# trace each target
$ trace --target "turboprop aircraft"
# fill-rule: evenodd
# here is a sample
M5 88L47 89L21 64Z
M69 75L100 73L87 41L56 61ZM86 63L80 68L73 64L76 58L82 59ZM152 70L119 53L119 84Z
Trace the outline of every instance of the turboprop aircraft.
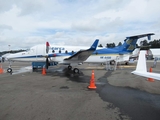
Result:
M22 52L6 56L8 60L17 61L44 62L46 63L46 68L48 68L49 64L55 62L56 62L59 64L64 64L68 65L68 69L72 70L72 65L78 64L81 63L105 63L108 61L118 61L118 62L122 61L126 61L128 62L130 56L134 49L135 49L138 38L147 37L150 41L151 35L155 35L152 33L147 33L149 34L144 34L127 37L126 38L121 46L119 46L112 48L98 48L96 49L98 42L98 40L96 40L90 49L85 48L87 47L81 46L83 47L77 46L60 46L52 45L52 48L47 41L46 46L45 48L45 45L37 45L31 48L27 51L26 52ZM73 69L74 73L78 73L79 72L79 68L75 68ZM12 71L12 70L10 66L7 71L9 72Z
M89 47L75 46L58 46L54 45L53 47L50 46L48 42L46 42L46 46L44 45L37 45L32 47L28 50L24 52L21 52L13 54L6 56L6 57L10 62L13 61L31 62L45 62L45 65L47 69L51 62L57 62L60 64L65 64L69 65L68 68L68 69L72 69L72 66L70 65L81 63L87 59L96 49L99 41L97 38L95 41L89 49L86 49ZM8 70L7 68L7 72L11 73L12 71L11 65L10 63ZM79 73L79 69L78 68L74 68L74 73ZM79 52L74 52L74 50L77 51Z
M157 80L160 80L160 74L158 73L147 72L146 61L146 56L145 58L146 51L142 50L143 51L140 51L139 57L136 69L135 71L131 72L132 73L136 75L137 75L149 78L153 78Z

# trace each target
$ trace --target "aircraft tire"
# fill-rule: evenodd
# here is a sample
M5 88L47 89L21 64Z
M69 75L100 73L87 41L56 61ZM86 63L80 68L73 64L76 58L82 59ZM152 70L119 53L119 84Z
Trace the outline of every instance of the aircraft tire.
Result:
M74 68L73 72L76 74L80 73L79 72L79 69L78 68Z
M111 62L110 60L110 65L114 65L115 63L115 61L113 59Z
M36 72L38 68L34 67L32 69L34 73L35 70Z
M8 68L7 71L8 73L12 73L12 69L10 68Z
M125 65L128 65L128 62L126 62Z
M71 70L72 68L73 67L69 65L68 68L68 70Z

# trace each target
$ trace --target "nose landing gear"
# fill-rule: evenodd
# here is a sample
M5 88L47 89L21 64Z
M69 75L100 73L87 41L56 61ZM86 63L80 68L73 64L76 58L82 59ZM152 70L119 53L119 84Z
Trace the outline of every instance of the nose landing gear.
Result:
M9 62L9 66L7 70L8 73L12 73L11 62L10 60Z
M12 69L10 68L8 68L7 71L8 73L12 73Z

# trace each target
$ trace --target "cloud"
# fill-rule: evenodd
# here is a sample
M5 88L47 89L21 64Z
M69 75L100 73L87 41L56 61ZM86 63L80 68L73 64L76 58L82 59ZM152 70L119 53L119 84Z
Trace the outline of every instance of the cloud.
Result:
M47 41L51 42L55 44L72 45L85 45L90 46L95 39L100 39L100 43L104 46L108 43L116 43L123 42L126 36L141 34L151 32L155 32L156 36L153 36L153 39L160 39L160 33L159 29L160 23L159 21L160 17L159 13L160 9L159 4L159 0L106 0L92 0L88 1L84 0L46 0L34 0L36 1L28 0L16 0L4 1L0 0L0 43L1 51L8 49L8 44L11 44L11 48L15 49L20 48L25 48L30 47L39 43L44 43Z
M12 26L4 25L0 25L0 31L5 30L12 30Z
M101 32L103 31L112 32L119 29L123 24L123 21L119 19L121 18L116 18L113 20L112 20L109 18L102 18L96 19L98 18L93 18L91 19L83 21L84 20L82 20L78 22L72 24L72 28L76 30L83 31L92 31L90 32L94 31Z

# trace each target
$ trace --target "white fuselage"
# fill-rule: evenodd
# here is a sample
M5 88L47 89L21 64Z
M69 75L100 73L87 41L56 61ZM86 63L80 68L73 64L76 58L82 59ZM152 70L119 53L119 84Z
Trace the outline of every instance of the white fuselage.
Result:
M8 60L16 61L33 62L45 62L46 60L46 58L44 56L48 55L46 53L46 46L44 45L37 45L35 46L30 48L29 50L22 52L9 55L7 57ZM106 63L104 62L114 60L121 61L128 61L129 59L130 54L119 55L119 53L110 54L106 53L108 54L103 53L105 54L94 54L90 55L86 61L83 62L92 63ZM50 45L54 47L50 47L48 54L50 54L65 53L66 51L69 52L78 52L80 50L85 50L89 48L90 47L78 46L64 46ZM67 62L63 60L71 55L64 55L66 56L62 56L50 57L50 61L62 63L66 63ZM102 49L101 47L97 47L97 49Z

